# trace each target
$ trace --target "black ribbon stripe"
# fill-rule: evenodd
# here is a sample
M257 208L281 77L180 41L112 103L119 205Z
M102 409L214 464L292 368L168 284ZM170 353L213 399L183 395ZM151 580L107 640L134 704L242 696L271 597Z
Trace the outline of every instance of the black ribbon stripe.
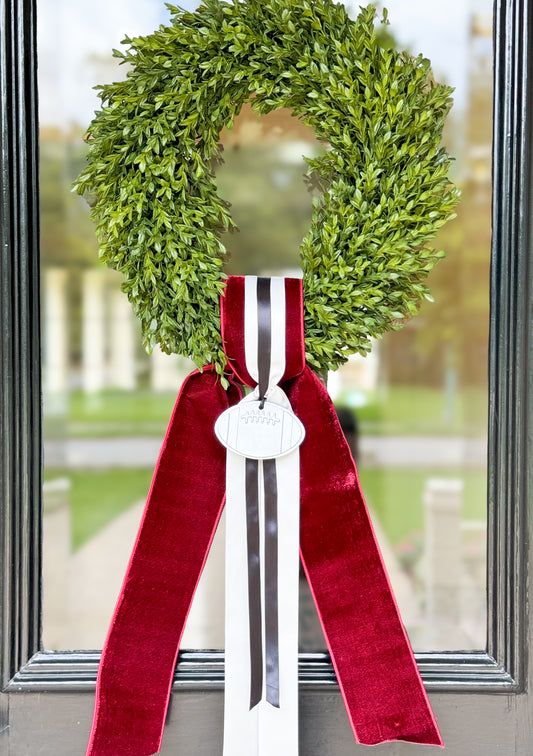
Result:
M263 675L262 652L262 622L261 589L260 539L258 484L258 461L246 458L246 483L245 487L246 495L247 537L248 563L249 636L251 669L250 709L260 702L262 697Z
M264 622L266 682L266 701L279 709L279 634L278 611L278 498L276 460L262 460L265 513L264 521L265 533L265 613ZM261 701L264 674L263 651L263 619L261 599L261 557L259 511L259 461L246 458L246 507L247 529L249 625L251 679L250 686L250 710ZM259 408L263 409L270 380L271 356L271 279L258 277L257 282L258 348L258 389L261 402Z
M271 361L271 294L270 285L271 283L269 278L257 277L257 303L258 325L258 383L259 397L261 401L260 409L264 407L265 396L268 389L270 379Z
M266 666L266 693L267 701L279 709L279 639L278 616L278 505L276 460L263 460L264 491L265 501L265 644Z

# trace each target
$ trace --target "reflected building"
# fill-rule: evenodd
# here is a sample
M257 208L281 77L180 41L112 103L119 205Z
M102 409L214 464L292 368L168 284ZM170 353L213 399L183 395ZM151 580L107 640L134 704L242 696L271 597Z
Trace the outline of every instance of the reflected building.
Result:
M383 337L369 357L352 359L330 380L335 399L356 408L359 417L361 478L406 625L417 650L484 647L485 628L483 454L485 426L491 183L492 77L491 18L485 13L474 13L470 20L469 100L465 112L452 110L445 137L450 152L458 156L455 178L464 192L457 219L445 226L436 244L446 250L448 259L437 266L430 279L436 302L423 304L420 314L401 331ZM132 396L131 406L148 393L168 398L169 409L190 364L156 351L149 359L142 349L138 327L125 297L120 293L120 276L101 266L86 203L68 190L84 161L83 127L41 125L41 159L46 461L45 572L45 644L51 648L101 645L142 511L145 488L137 490L120 516L99 514L98 528L73 548L64 542L83 505L67 506L78 494L69 477L86 469L87 457L75 451L113 443L123 450L145 442L143 464L148 475L162 430L147 439L118 413L119 399ZM230 253L227 273L276 274L299 267L298 247L311 222L311 196L302 178L307 168L302 156L312 157L324 148L309 128L282 109L260 117L247 104L231 129L221 134L225 161L216 178L241 231L223 239ZM223 556L219 534L189 627L187 646L222 645ZM302 593L302 649L311 650L324 646L310 594ZM115 61L94 53L86 63L96 81L119 77ZM71 397L86 412L72 439ZM93 479L112 474L103 454L102 469L91 467ZM70 595L63 576L75 575L68 607L60 599ZM90 407L101 408L97 420L91 420ZM98 486L90 507L98 511Z

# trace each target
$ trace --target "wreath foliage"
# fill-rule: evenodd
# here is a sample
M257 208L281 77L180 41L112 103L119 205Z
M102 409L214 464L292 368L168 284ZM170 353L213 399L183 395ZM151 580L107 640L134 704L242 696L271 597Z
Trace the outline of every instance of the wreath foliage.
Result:
M224 287L222 231L234 228L228 205L218 194L214 169L222 154L218 136L224 126L230 127L245 101L261 114L287 107L331 147L322 155L306 161L322 192L314 202L311 226L300 247L304 279L306 351L309 364L316 369L336 368L353 352L367 353L372 338L401 325L429 292L424 280L442 253L425 246L450 216L459 194L446 177L452 159L440 145L443 124L451 103L451 88L434 83L428 60L379 46L374 25L377 10L370 4L352 21L343 5L329 0L207 0L193 13L169 6L173 22L147 36L125 39L126 51L113 54L131 67L125 81L98 87L103 105L88 129L88 163L74 188L97 197L91 214L96 220L102 260L125 275L123 288L141 321L147 349L158 342L164 351L188 355L199 365L215 363L221 373L225 363L219 328L219 296Z

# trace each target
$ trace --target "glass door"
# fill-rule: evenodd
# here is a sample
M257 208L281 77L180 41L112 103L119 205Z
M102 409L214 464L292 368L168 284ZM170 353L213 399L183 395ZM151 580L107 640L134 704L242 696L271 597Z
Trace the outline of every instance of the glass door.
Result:
M496 2L494 20L488 3L448 4L445 10L412 1L389 3L390 33L384 44L396 44L430 56L437 77L456 86L456 102L444 140L457 159L454 179L463 193L457 216L436 243L449 254L431 278L435 302L425 304L418 319L376 345L371 358L352 360L328 382L357 454L362 482L405 622L451 756L527 752L528 733L519 727L527 708L527 541L530 462L529 263L530 86L526 78L531 52L530 3ZM119 76L109 52L125 34L146 34L169 17L163 5L145 2L125 10L119 2L90 8L49 0L39 4L38 24L31 0L6 0L2 7L1 43L2 291L2 698L0 744L10 755L83 753L89 732L99 654L133 540L170 409L188 364L159 354L146 356L117 278L100 268L86 203L68 190L84 159L83 132L96 105L90 86ZM311 201L301 180L304 156L325 148L288 113L276 112L267 120L245 110L232 131L224 134L225 162L218 177L242 233L227 240L232 273L295 271L299 240L307 228ZM162 752L212 754L220 751L223 698L222 602L218 584L224 554L215 542L190 622L175 681L175 690ZM303 753L342 755L357 752L310 600L303 583L301 622L301 713ZM40 360L42 355L44 478L41 488ZM265 253L252 260L248 254L253 236L267 240ZM415 753L415 746L388 743L376 753ZM40 264L38 256L38 176L40 185ZM39 121L37 117L36 53L39 57ZM493 168L491 185L491 134L494 125ZM492 274L489 267L492 201ZM271 217L280 221L273 236Z
M477 4L428 9L423 2L389 2L389 26L378 26L383 44L428 54L438 80L452 84L456 91L443 142L456 159L452 178L463 190L457 218L445 227L434 242L448 257L431 275L433 298L401 332L387 334L366 357L354 357L327 381L344 425L351 430L363 486L411 641L417 651L483 650L486 642L486 513L492 105L492 7L489 0ZM177 392L192 364L157 351L149 357L142 348L139 329L120 286L122 280L99 262L94 227L89 218L90 200L73 194L70 186L84 165L87 147L82 137L99 103L94 86L127 75L111 52L125 36L147 33L170 18L165 6L144 2L125 15L118 4L95 15L92 8L49 1L40 4L38 17L42 323L44 412L43 641L46 650L101 648L137 530L159 448ZM312 193L304 182L305 160L328 148L287 110L260 117L247 105L230 130L223 131L224 159L216 178L240 231L223 238L228 251L227 272L237 274L300 273L299 245L310 224ZM190 648L223 648L223 548L218 534L183 642ZM302 652L325 648L311 598L302 579Z

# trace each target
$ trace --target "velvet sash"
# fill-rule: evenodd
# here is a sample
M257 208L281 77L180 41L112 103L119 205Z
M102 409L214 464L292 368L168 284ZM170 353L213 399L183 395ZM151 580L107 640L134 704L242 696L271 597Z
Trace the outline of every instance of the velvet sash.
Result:
M310 585L355 738L359 743L371 745L394 740L443 745L392 593L362 495L355 466L327 391L309 368L303 364L303 336L301 282L287 278L286 294L291 313L287 338L288 363L282 387L307 433L300 450L301 519L300 524L301 559ZM215 437L213 426L218 416L241 397L234 382L225 392L213 370L207 368L189 375L180 392L157 464L144 515L102 655L98 676L94 718L87 756L149 756L159 752L180 642L192 601L221 513L225 492L225 450ZM230 278L222 302L222 332L229 363L240 382L255 385L246 370L242 337L243 311L243 278Z

